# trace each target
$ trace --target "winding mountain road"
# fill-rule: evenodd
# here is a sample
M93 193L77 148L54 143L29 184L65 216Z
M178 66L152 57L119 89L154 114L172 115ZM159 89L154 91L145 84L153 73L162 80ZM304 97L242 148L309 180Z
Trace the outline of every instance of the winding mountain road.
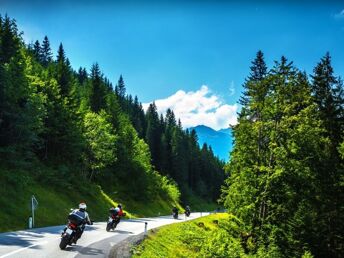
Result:
M27 258L31 257L40 258L70 258L75 257L79 258L86 257L98 258L103 257L107 258L112 246L120 242L130 236L139 234L144 231L146 221L148 224L148 230L165 225L185 221L185 217L182 213L177 221L170 216L164 216L152 218L145 218L124 220L117 226L116 231L106 232L106 222L99 222L95 223L91 226L87 226L82 238L78 240L76 245L69 246L64 250L60 250L59 245L60 239L60 235L65 225L49 227L5 233L0 233L0 258ZM210 213L192 213L187 220L198 218L202 215L207 215Z

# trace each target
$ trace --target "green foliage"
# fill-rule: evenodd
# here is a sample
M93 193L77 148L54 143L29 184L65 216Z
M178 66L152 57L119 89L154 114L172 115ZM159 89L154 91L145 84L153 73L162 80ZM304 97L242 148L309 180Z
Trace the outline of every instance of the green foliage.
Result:
M342 159L344 159L344 142L342 142L338 149L338 150L340 154Z
M90 112L85 114L84 121L84 136L88 145L88 150L85 159L87 166L89 166L92 171L91 177L93 176L93 172L101 169L111 164L116 161L116 141L117 137L114 133L111 124L107 120L108 118L106 113L103 111L98 114Z
M319 257L324 256L337 257L342 248L339 239L342 217L338 211L344 209L339 200L343 198L343 189L337 186L343 176L343 172L339 161L335 158L338 145L338 135L342 128L343 108L339 92L342 85L337 84L338 80L333 76L328 54L315 69L312 85L305 74L301 72L283 57L275 65L271 71L267 72L262 53L259 51L251 69L252 73L245 83L245 94L242 102L244 105L239 117L239 123L234 128L235 145L231 155L231 160L225 167L230 176L226 181L226 186L223 190L223 201L228 210L245 223L245 229L251 237L251 243L257 243L248 248L250 239L245 239L245 254L254 254L260 257L298 257L303 255L305 250L310 250ZM330 220L332 226L327 225ZM334 133L333 128L337 128Z
M148 238L144 240L142 244L133 248L133 257L201 257L210 257L203 248L212 237L212 233L219 229L219 223L227 217L225 214L217 214L187 222L179 223L161 227L157 230L154 230L149 233Z
M84 67L74 72L61 42L54 61L49 40L47 36L42 40L26 46L17 28L15 21L7 16L0 18L0 163L5 171L12 171L2 178L1 184L20 182L20 178L32 181L34 185L33 189L43 195L47 184L54 189L50 195L46 194L47 200L52 200L60 193L59 189L66 189L81 198L87 192L85 188L92 188L91 193L100 193L94 187L99 184L111 199L133 202L134 214L148 214L169 213L172 207L182 201L186 202L185 193L191 190L211 202L219 197L219 189L224 179L222 165L208 148L201 151L193 134L183 130L180 122L177 122L171 109L165 117L159 116L154 105L145 113L138 98L127 95L124 80L121 76L114 90L111 82L103 75L97 63L92 66L89 75ZM47 218L40 218L47 224L57 220L58 216L52 216L51 220ZM152 203L152 211L139 203ZM61 206L69 203L64 199L58 201ZM29 193L29 188L23 186L24 195ZM45 207L47 215L51 212L49 207ZM21 198L12 198L16 202L20 202ZM97 200L94 195L90 200Z
M116 196L110 197L109 193L105 191L99 186L95 185L87 180L78 179L81 184L75 187L75 184L68 184L64 181L56 181L56 174L59 172L47 167L41 167L37 165L34 170L42 170L44 176L54 176L45 181L37 180L33 180L30 174L33 171L16 170L11 170L0 167L0 181L4 184L0 190L0 204L2 208L0 215L0 220L7 223L2 223L0 227L1 232L6 231L23 229L28 227L28 218L31 214L30 205L31 194L35 196L39 203L37 210L35 212L36 227L39 227L65 224L71 208L75 208L80 201L85 201L88 207L88 211L92 220L99 221L105 221L108 209L120 202L123 204L128 217L133 218L137 216L152 216L165 215L169 214L173 203L170 199L157 197L154 202L142 203L136 201L125 196L126 200L118 199L122 196ZM49 188L45 187L49 184Z
M151 175L151 181L156 183L152 184L152 186L155 186L156 191L160 191L160 194L164 195L166 195L161 197L170 198L176 204L178 204L180 200L180 195L181 195L180 191L178 187L174 181L169 179L165 176L161 176L158 172L153 172Z
M158 171L171 177L176 181L181 190L181 198L184 203L190 203L188 192L192 191L200 196L205 200L214 202L219 198L220 188L224 180L224 173L223 168L224 164L215 156L210 147L206 145L201 148L198 145L196 132L183 131L180 121L177 122L174 114L172 110L168 109L165 118L163 116L159 117L154 101L149 107L146 113L147 124L146 135L146 141L150 148L152 156L152 163Z
M305 251L305 252L302 256L302 258L313 258L314 257L309 251Z

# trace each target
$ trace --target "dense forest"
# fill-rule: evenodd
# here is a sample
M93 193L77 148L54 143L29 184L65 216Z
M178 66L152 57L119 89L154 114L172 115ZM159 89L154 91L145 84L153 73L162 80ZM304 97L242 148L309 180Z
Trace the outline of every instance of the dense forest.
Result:
M266 65L263 53L259 50L250 68L250 73L243 86L244 90L240 102L242 106L237 125L233 127L234 147L230 155L230 160L226 165L226 171L229 175L225 182L222 193L222 200L228 211L228 216L202 220L202 223L193 221L165 227L137 247L134 252L134 257L154 257L156 252L165 257L182 257L186 254L190 257L262 257L301 257L305 258L318 257L343 257L344 251L344 133L344 91L342 79L334 74L329 53L324 56L314 68L310 78L283 56L270 70ZM170 231L172 236L163 233Z
M242 106L237 125L233 128L235 141L230 161L226 166L226 171L230 174L223 192L223 200L230 213L235 216L229 220L229 224L208 243L206 252L216 257L248 257L252 255L259 257L333 257L343 257L344 247L343 233L344 229L344 144L343 140L344 124L344 96L342 80L334 74L329 53L325 55L315 67L309 79L306 73L298 69L283 56L270 70L265 63L263 54L260 50L252 63L250 74L244 84L244 91L240 102Z
M0 160L2 185L10 185L15 188L32 179L39 184L57 188L77 189L86 185L100 185L105 192L113 193L112 198L130 199L140 202L153 202L158 195L163 199L165 195L176 202L180 200L186 204L196 199L214 203L219 197L224 178L224 163L215 156L210 146L198 146L196 132L184 130L172 111L159 115L153 102L145 113L137 97L127 94L124 80L122 75L114 86L102 72L98 64L94 63L89 71L82 67L76 71L72 67L61 42L55 59L48 38L26 45L22 38L22 33L18 31L15 21L7 16L0 18Z

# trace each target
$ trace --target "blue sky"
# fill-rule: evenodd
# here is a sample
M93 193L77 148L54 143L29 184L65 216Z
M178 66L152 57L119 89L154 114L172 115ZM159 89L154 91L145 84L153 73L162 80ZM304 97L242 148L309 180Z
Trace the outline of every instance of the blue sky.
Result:
M234 116L238 107L234 105L240 97L242 83L249 72L250 63L259 49L263 51L269 66L283 55L293 61L297 67L311 73L313 68L326 51L331 51L335 72L339 75L344 76L344 1L278 1L212 1L208 0L198 1L86 1L57 1L53 4L46 1L30 1L0 0L0 14L6 13L17 20L20 30L24 31L24 37L26 41L42 40L46 34L49 38L54 51L61 41L74 68L83 66L89 69L92 63L97 61L105 75L115 83L121 73L124 77L128 92L139 97L140 101L147 103L158 99L163 106L179 107L181 102L186 106L193 101L198 101L197 96L206 101L189 110L193 115L202 109L208 116L198 116L202 120L210 120L219 108L223 110L217 114L232 117L220 122L216 120L207 124L215 128L224 127ZM182 118L182 122L190 126L203 121L185 121L184 114L178 113ZM207 110L206 103L211 103Z

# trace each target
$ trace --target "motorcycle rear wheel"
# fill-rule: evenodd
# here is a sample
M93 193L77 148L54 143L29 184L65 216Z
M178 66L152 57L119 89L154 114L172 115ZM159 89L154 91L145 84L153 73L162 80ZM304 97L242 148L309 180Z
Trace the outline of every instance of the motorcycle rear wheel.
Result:
M64 250L69 243L70 237L69 235L66 235L61 238L61 242L60 242L59 246L61 250Z

